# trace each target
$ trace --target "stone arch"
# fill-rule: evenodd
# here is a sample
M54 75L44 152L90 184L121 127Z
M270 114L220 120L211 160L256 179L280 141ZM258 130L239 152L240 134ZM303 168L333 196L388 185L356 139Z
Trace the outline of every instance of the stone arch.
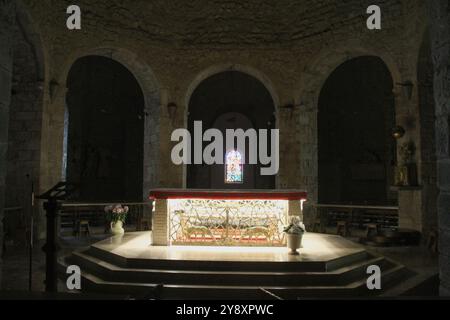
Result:
M185 120L190 99L193 93L198 86L202 82L206 79L216 74L227 71L238 71L249 75L257 79L264 85L271 95L273 101L276 109L277 110L280 103L279 97L271 80L262 72L250 66L238 64L233 64L230 63L226 64L220 64L211 66L202 71L198 74L191 80L186 92L185 99L185 103L186 109Z
M320 93L318 111L318 170L319 194L318 202L323 203L338 203L345 204L352 203L380 205L389 204L396 201L396 196L389 190L393 184L394 171L393 166L396 160L396 143L392 136L391 130L395 125L395 115L394 102L392 97L393 83L391 75L385 64L380 58L372 56L362 56L345 62L338 66L329 76Z
M221 64L211 66L197 74L190 82L190 84L187 89L184 102L185 106L184 113L184 127L188 128L189 108L190 101L194 92L202 82L213 76L229 71L234 71L239 72L251 77L260 82L270 95L274 106L275 126L278 129L279 121L279 115L278 117L280 102L279 97L271 80L262 72L250 66L246 65L227 63ZM183 164L183 187L187 187L187 177L188 173L187 166ZM277 185L277 177L275 177L275 185Z
M24 3L20 0L16 0L16 21L17 25L23 33L27 41L33 49L33 53L37 70L37 77L36 81L39 82L40 86L43 86L45 81L47 71L46 70L45 58L45 54L43 45L39 30L32 18L27 8Z
M296 103L301 108L299 122L308 127L303 130L306 134L299 137L300 143L299 169L301 180L300 187L308 192L308 201L305 205L305 219L306 223L311 223L315 214L313 205L317 203L318 197L318 125L317 121L319 97L322 88L328 78L335 69L343 63L352 59L364 56L374 56L380 58L386 65L391 74L394 84L401 81L401 75L397 65L390 55L379 49L371 47L365 47L359 44L349 43L337 45L331 50L328 48L317 54L304 70L296 87L297 89L294 94ZM393 93L396 108L401 102L401 98L394 85Z
M160 85L152 69L135 54L128 50L114 47L100 47L93 49L81 50L72 54L66 62L62 71L57 80L53 80L54 86L52 98L53 109L54 115L53 124L49 129L49 134L55 136L54 144L58 146L57 151L48 157L57 165L53 168L59 168L58 173L62 172L63 145L64 129L64 121L66 86L67 77L69 73L71 66L80 58L88 56L100 56L109 58L121 64L131 72L137 81L143 93L145 105L144 110L145 117L144 130L144 140L143 199L146 199L149 189L157 186L159 182L158 176L160 140L160 131L159 127L160 123ZM60 180L60 173L50 177L53 182Z
M316 102L316 108L320 91L328 77L338 66L347 61L362 56L375 56L380 58L387 66L392 76L394 83L401 82L401 74L397 65L390 55L385 53L381 50L374 48L365 48L361 46L353 45L350 44L337 47L332 50L324 50L317 55L308 65L305 69L297 86L298 90L295 95L297 99L304 103L308 102L310 104ZM312 102L302 98L302 95L314 100Z
M54 100L59 99L65 95L66 91L66 86L67 76L73 63L82 57L91 56L100 56L109 58L118 62L127 68L136 78L144 94L146 108L149 109L155 108L155 102L158 102L158 108L159 110L160 90L160 85L152 69L135 54L128 50L115 47L99 47L99 48L80 50L70 55L64 64L63 70L59 75L58 79L54 80L55 86L53 94Z

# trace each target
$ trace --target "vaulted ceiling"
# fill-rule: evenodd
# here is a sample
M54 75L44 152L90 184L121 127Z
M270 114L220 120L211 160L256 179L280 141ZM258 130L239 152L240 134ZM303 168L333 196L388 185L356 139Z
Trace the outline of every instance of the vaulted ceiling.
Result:
M358 32L365 27L367 7L373 3L368 0L260 0L180 0L176 1L166 0L137 0L131 1L117 0L76 1L81 8L83 16L83 29L88 30L102 30L114 32L128 32L130 37L140 37L144 36L152 41L171 43L182 45L213 45L241 44L258 45L306 41L312 37L319 37L324 34L347 32ZM41 23L50 26L65 26L65 9L72 1L30 0L22 0L40 16ZM384 19L396 19L403 14L402 0L381 0L376 3L382 7Z

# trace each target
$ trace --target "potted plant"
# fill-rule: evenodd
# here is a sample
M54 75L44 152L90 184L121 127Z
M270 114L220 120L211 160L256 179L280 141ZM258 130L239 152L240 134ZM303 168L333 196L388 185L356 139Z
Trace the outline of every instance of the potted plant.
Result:
M299 255L297 249L302 248L302 240L303 236L306 231L305 226L301 220L299 216L290 216L289 219L289 224L284 228L284 232L287 237L287 245L290 250L289 255Z
M120 235L125 233L123 226L125 222L129 209L127 206L123 206L120 204L115 204L117 205L112 205L105 207L106 219L110 222L111 232L114 235Z

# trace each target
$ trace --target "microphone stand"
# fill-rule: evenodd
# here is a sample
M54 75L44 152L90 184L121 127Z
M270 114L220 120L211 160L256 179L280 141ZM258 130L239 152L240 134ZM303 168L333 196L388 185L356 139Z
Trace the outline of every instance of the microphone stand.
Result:
M33 218L34 210L35 199L34 188L34 183L35 182L31 181L31 202L30 217L30 221L29 242L29 270L28 289L31 293L32 289L32 281L33 277L32 275L33 267L32 262L33 264L33 249L34 245L33 241L34 235L34 216ZM27 178L30 178L30 175L27 175Z

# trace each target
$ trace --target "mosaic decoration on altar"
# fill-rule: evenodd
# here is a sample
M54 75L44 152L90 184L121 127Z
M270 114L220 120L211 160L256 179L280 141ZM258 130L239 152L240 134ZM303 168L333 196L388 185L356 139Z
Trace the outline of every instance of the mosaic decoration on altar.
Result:
M236 150L231 150L226 153L225 166L225 182L230 184L235 183L243 183L243 161L242 156L240 152Z
M169 200L170 228L169 234L172 245L197 245L236 246L284 246L283 228L285 224L288 210L288 201L278 200L212 200L184 199L182 200Z

